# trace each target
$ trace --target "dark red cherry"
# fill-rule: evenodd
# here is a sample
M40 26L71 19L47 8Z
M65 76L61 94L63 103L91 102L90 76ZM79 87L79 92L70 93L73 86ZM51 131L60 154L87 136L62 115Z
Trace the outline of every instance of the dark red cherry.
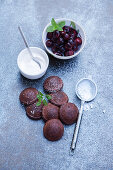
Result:
M52 39L53 35L53 32L48 32L47 34L47 38L50 39Z
M71 35L70 33L70 38L72 39L76 39L74 38L76 37L74 33L72 33Z
M69 34L66 33L64 36L64 40L69 40L70 37Z
M51 41L54 43L56 43L57 39L56 39L52 37Z
M70 31L70 27L68 26L64 26L63 29L66 33L69 33Z
M53 53L57 52L57 49L55 45L53 45L53 47L51 49Z
M77 45L81 45L82 43L82 39L79 37L78 36L75 40L77 44Z
M52 47L52 41L51 40L47 40L46 43L47 48L48 47Z
M73 49L75 52L78 50L78 46L74 46Z
M64 43L64 41L62 37L59 37L57 41L57 45L58 44L60 45Z
M64 46L60 46L59 49L63 54L65 51L65 50Z
M65 56L69 56L74 55L74 51L70 50L70 51L65 52Z
M53 46L51 49L54 54L56 51L56 47Z
M75 35L76 38L78 34L76 30L73 31L73 32Z
M60 34L60 32L56 30L56 31L53 32L53 38L55 39L59 38Z
M53 53L58 52L59 48L59 45L55 43L54 43L51 49Z
M61 36L63 36L67 33L64 31L62 31L60 32Z
M74 46L74 42L73 39L69 39L68 42L69 44L70 42L71 46Z
M72 49L72 46L69 42L65 44L65 50L67 51Z
M53 53L59 56L64 56L59 52L55 52L57 53Z
M55 44L52 46L54 46L58 49L59 49L59 45L57 43L53 43Z
M71 28L71 31L70 31L72 35L73 33L76 38L78 33L77 32L77 31L73 28Z

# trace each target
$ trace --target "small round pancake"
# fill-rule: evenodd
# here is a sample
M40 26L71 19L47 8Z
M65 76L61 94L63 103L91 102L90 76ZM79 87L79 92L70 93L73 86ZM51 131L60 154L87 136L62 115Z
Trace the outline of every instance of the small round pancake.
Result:
M78 109L76 105L72 103L67 103L63 104L60 108L60 119L64 124L69 125L73 124L73 123L77 122L78 115L79 113Z
M23 103L25 105L29 105L33 103L37 100L37 96L38 92L36 88L30 88L32 87L28 88L27 88L23 90L20 94L19 98L21 103Z
M45 124L43 129L43 133L46 139L50 140L51 141L56 141L60 139L63 135L64 131L64 129L63 125L59 119L50 119L52 120L48 120Z
M51 93L50 95L52 98L50 101L51 103L57 106L59 106L63 105L63 104L68 102L68 96L66 95L67 94L61 91L59 91L55 93Z
M48 105L43 107L42 112L42 116L44 121L46 121L52 119L58 119L59 117L59 107L56 106L50 103L48 103Z
M57 76L52 76L48 77L44 82L44 86L43 84L44 87L44 90L48 92L49 93L53 93L58 91L62 89L63 85L63 81L61 80L62 79Z
M36 103L35 101L35 103L26 107L26 113L28 117L34 120L36 120L41 119L42 115L42 112L43 104L42 102L40 106L36 106L37 101Z

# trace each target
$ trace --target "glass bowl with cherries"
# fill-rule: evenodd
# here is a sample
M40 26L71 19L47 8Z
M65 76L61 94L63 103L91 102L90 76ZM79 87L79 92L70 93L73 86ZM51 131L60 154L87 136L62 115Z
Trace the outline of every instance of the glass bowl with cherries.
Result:
M54 20L54 18L52 18L51 22L46 26L43 32L42 37L43 43L48 53L49 53L53 56L59 59L68 59L72 58L76 56L81 52L84 47L86 39L85 36L85 34L81 26L76 23L75 21L68 19L63 19L65 18L59 19Z

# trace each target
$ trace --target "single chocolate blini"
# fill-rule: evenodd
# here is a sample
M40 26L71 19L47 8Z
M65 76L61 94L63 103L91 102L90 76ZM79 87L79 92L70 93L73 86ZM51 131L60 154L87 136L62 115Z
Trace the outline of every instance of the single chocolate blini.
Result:
M60 113L59 111L60 119L64 124L69 125L73 124L73 123L77 122L78 115L79 113L78 109L76 105L72 103L67 103L63 104L60 108Z
M37 89L33 88L29 87L31 88L27 88L23 90L20 94L19 98L21 103L26 104L24 105L29 105L33 103L37 100L37 96L38 92Z
M63 135L64 131L64 129L63 125L60 120L56 119L50 119L52 120L48 120L45 124L43 129L43 133L46 139L50 140L51 141L56 141L60 139Z
M52 119L58 119L59 117L59 108L56 106L50 103L48 103L48 105L43 107L42 112L42 116L44 121L46 121Z
M43 84L44 87L44 90L48 92L49 93L53 93L58 91L62 89L63 85L63 81L61 80L62 79L57 76L52 76L48 77L44 82L44 86Z
M55 105L60 106L68 102L68 97L64 92L60 91L58 91L58 92L50 94L51 98L52 97L50 101L52 103Z
M35 103L26 107L26 113L29 118L36 120L41 119L42 116L42 112L43 104L42 102L40 106L36 106L37 101L36 103L35 101Z

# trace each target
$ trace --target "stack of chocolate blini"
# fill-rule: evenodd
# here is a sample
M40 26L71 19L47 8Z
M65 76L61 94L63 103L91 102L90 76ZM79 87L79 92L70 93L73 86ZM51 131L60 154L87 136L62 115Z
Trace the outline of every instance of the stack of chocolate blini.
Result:
M77 120L79 112L77 106L73 103L68 102L69 100L68 96L62 91L61 90L63 87L63 82L60 77L54 76L50 76L45 80L43 85L45 92L49 94L51 97L48 104L45 106L42 102L40 106L36 106L36 104L38 100L37 98L38 90L34 88L28 88L24 90L20 93L20 101L25 105L26 109L26 113L29 118L36 120L43 118L43 119L45 123L43 130L43 135L44 133L45 138L51 141L56 141L60 139L63 135L64 131L64 127L63 124L70 125L77 122Z

